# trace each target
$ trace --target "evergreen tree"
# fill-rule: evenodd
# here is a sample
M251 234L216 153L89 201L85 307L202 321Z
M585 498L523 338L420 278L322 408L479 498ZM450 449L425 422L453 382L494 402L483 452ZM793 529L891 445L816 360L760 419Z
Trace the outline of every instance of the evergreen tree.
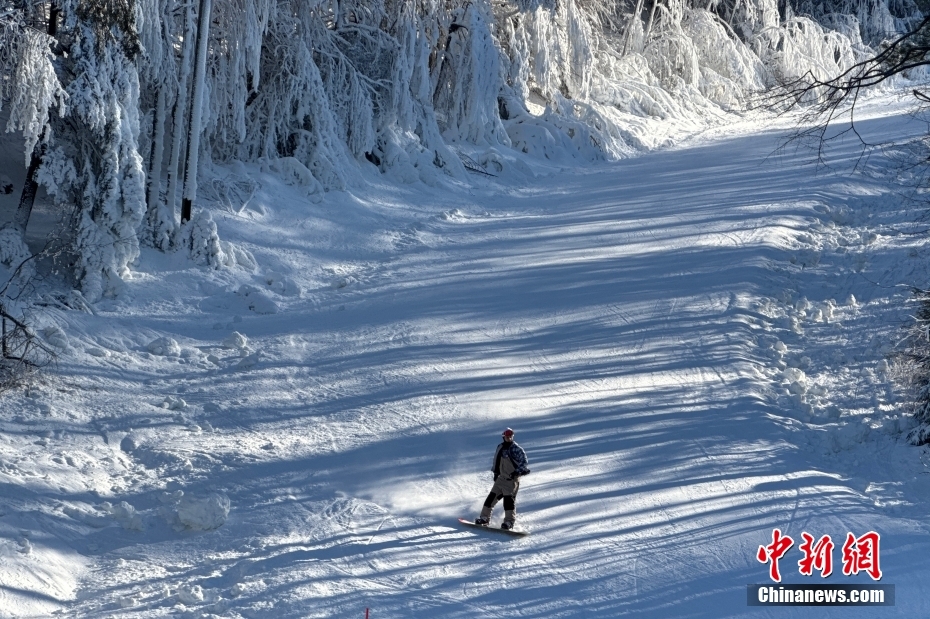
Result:
M38 171L39 180L60 205L70 211L73 234L71 241L78 255L74 273L87 299L94 300L107 293L114 293L139 251L138 231L145 211L145 175L138 147L139 125L139 80L135 62L142 50L136 29L136 7L133 0L67 0L61 5L63 21L59 38L67 53L60 62L62 81L70 103L67 118L53 124L55 137Z

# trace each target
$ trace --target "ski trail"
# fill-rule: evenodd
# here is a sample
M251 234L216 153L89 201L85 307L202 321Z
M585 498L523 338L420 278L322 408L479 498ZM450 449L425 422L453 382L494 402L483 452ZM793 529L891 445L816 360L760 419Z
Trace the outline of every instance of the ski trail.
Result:
M491 613L528 617L756 617L746 605L746 583L765 582L767 571L754 557L775 526L794 536L882 531L883 569L898 589L897 614L924 616L929 606L920 593L928 572L925 514L930 484L916 451L897 442L898 425L874 335L890 335L901 298L862 283L863 275L902 281L922 263L911 256L906 220L883 180L820 172L801 158L772 157L779 135L728 136L587 170L567 171L522 188L476 187L469 193L428 192L400 216L390 198L364 204L366 209L384 208L383 229L356 230L352 200L325 212L327 237L339 226L375 240L354 250L316 245L323 232L287 250L299 296L275 296L280 312L259 316L242 310L227 289L241 285L228 273L185 272L192 284L141 277L127 291L137 302L70 318L88 338L128 311L119 341L131 371L76 354L61 365L62 382L81 395L41 393L51 410L42 423L4 417L3 452L22 457L0 467L0 479L20 501L0 520L6 540L13 540L36 513L46 537L29 535L33 555L0 546L33 576L50 547L79 554L89 567L72 602L64 585L56 600L70 616L154 617L167 615L311 617L360 616L370 607L374 617L467 617ZM512 426L531 463L518 500L519 520L532 534L519 540L458 528L455 517L475 515L490 486L489 460L505 426ZM178 526L177 491L194 498L221 491L232 507L222 527L204 531ZM271 238L294 238L282 198L281 216L220 233L258 250ZM167 332L180 343L178 356L142 355L147 343ZM197 309L166 319L174 286L182 286ZM867 121L861 129L883 134L911 131L894 116ZM846 609L796 608L791 617L842 617ZM248 347L232 350L219 345L234 330L248 335ZM80 453L102 464L75 478ZM25 577L2 587L49 591ZM849 158L856 144L834 144L836 159ZM75 479L88 483L79 490L59 490Z

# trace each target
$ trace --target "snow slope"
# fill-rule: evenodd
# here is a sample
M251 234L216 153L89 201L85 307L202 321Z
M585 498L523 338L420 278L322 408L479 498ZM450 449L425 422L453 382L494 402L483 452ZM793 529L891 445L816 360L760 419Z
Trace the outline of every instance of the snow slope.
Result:
M94 617L364 617L477 617L754 617L927 616L923 585L930 574L926 450L905 445L884 358L908 310L904 286L924 283L928 257L917 207L902 197L906 187L888 176L903 146L859 159L860 145L851 135L830 144L819 168L808 150L780 149L787 131L748 120L695 137L675 148L589 169L567 169L519 182L477 178L471 187L396 186L365 170L370 187L311 204L301 190L247 165L217 173L220 188L250 179L261 186L248 203L217 199L212 210L221 236L258 265L213 269L148 250L121 294L86 313L50 305L40 317L61 356L38 385L0 400L0 617ZM790 536L880 532L883 583L897 585L894 609L747 608L746 584L767 582L767 567L754 558L777 526ZM513 426L534 470L521 489L518 521L533 534L515 540L459 528L454 518L475 515L490 486L489 460L504 426ZM862 112L858 128L864 135L907 141L924 127L883 98ZM808 582L796 570L795 550L781 563L786 582ZM829 583L871 582L867 576L843 577L837 568Z

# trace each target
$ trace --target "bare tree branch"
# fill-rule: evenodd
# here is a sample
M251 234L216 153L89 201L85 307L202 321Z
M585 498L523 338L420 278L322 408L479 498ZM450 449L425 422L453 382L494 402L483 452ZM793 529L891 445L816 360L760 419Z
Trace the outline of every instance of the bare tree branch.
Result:
M912 30L884 44L877 54L853 65L841 73L829 79L821 80L809 71L797 79L785 84L767 99L766 105L788 110L804 102L817 101L812 110L818 117L826 114L832 117L846 105L854 107L859 92L863 89L878 85L893 77L922 66L930 65L930 15ZM930 97L916 90L914 94L920 99L930 101Z

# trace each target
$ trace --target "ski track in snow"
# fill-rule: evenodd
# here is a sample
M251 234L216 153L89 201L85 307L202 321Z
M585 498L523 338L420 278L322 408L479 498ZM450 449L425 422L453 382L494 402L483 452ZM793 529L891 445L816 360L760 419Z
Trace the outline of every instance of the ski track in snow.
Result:
M357 196L333 193L323 205L309 206L269 179L245 209L216 212L221 237L253 252L259 269L203 270L176 256L147 252L119 299L99 303L94 314L48 308L65 335L60 360L37 387L4 396L0 425L0 616L92 617L363 617L367 607L373 617L824 617L871 616L867 608L748 608L745 585L768 579L755 554L777 526L790 536L881 532L883 583L897 585L897 603L881 616L925 617L928 556L925 450L907 446L883 358L908 312L906 284L923 283L928 258L914 211L885 176L895 153L877 153L848 173L860 150L851 137L828 145L831 169L814 166L807 151L776 151L785 132L760 132L749 124L709 133L672 149L586 170L569 170L506 189L484 178L458 192L376 185ZM462 529L454 518L475 516L491 482L488 468L500 429L513 426L534 470L520 489L519 520L533 535L515 539ZM922 129L905 115L877 108L858 123L864 135L908 138ZM815 582L796 573L796 546L781 563L786 582ZM229 499L229 515L203 507L211 493ZM249 308L257 296L274 303L274 313L259 314ZM872 582L835 574L823 583ZM214 516L219 528L189 524Z

